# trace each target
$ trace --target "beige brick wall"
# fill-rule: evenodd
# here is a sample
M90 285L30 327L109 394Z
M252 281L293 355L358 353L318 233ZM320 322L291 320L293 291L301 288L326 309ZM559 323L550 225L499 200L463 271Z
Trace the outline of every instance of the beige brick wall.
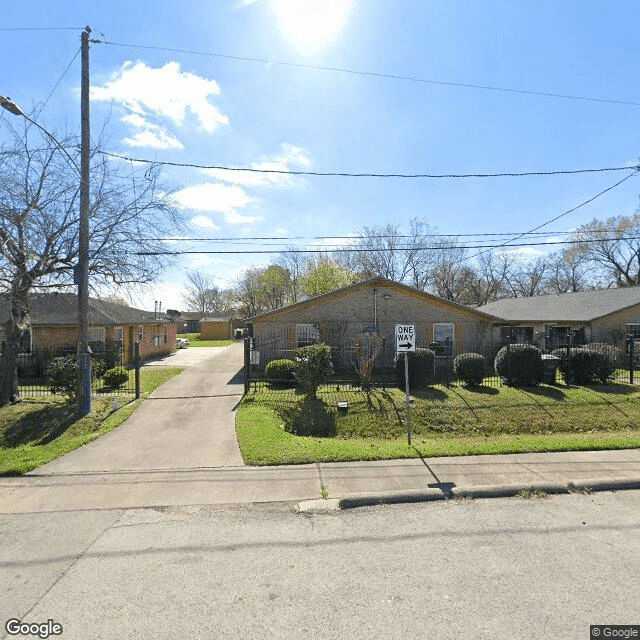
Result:
M231 327L229 321L209 321L205 322L201 322L201 340L220 340L229 339L231 335Z
M474 312L404 288L383 283L367 284L339 291L319 299L311 300L291 308L282 310L264 320L256 319L253 324L254 348L261 351L261 366L275 357L287 357L286 350L295 347L296 324L313 324L320 328L322 334L329 337L324 340L333 346L338 342L351 343L356 335L377 324L379 334L385 336L387 344L395 346L395 324L414 324L416 328L417 347L427 347L433 340L433 323L454 323L455 353L479 350L488 345L492 337L491 327L492 323ZM340 325L347 326L342 341L335 335L341 333Z

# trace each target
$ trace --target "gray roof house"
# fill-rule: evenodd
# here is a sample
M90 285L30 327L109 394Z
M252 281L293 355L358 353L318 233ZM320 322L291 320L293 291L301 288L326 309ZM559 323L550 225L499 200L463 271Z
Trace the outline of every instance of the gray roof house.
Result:
M549 350L566 343L569 337L578 342L619 342L623 335L631 334L640 339L640 287L625 287L550 295L503 299L481 306L477 310L499 317L504 325L494 327L494 337L504 342L510 329L517 340L534 342L544 349Z

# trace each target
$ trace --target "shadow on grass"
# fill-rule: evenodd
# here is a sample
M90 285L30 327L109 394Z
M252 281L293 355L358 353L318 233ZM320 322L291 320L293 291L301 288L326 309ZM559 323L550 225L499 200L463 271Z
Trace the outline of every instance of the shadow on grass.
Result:
M0 436L0 442L4 446L12 448L31 443L42 445L48 444L64 433L77 420L76 405L73 401L63 405L47 406L17 419Z
M327 403L320 399L313 399L306 397L300 402L278 407L278 411L285 424L285 430L296 435L301 436L332 437L336 435L336 415L328 409Z
M545 385L538 386L518 387L517 389L528 395L536 395L545 397L557 401L567 401L568 399L564 390L555 386Z
M471 385L463 385L462 388L466 391L473 393L488 395L496 395L500 393L499 388L490 386L480 385L475 386Z
M636 393L640 390L635 385L631 385L627 383L605 383L607 384L589 385L580 385L589 390L599 394L613 394L630 395Z

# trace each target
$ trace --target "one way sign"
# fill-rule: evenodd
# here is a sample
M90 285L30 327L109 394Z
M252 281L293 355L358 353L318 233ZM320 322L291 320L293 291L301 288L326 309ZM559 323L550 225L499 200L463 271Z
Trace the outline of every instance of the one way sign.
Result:
M396 327L396 352L411 352L415 351L416 340L415 339L415 325L402 325L398 324Z

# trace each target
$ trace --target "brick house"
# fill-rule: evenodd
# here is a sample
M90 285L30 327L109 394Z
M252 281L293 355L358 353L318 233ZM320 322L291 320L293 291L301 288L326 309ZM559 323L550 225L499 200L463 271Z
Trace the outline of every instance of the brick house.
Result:
M395 324L414 324L416 328L417 347L435 347L438 353L448 347L451 356L470 351L484 351L491 345L493 325L501 321L494 315L447 301L405 285L381 277L377 277L276 310L247 319L249 335L253 340L253 350L259 352L259 367L263 368L271 359L290 358L292 349L322 340L332 347L334 363L337 367L348 367L352 358L347 348L358 334L375 332L385 338L384 360L388 365L395 355Z
M209 316L201 320L200 324L201 340L223 340L235 338L235 330L244 328L244 321L236 317L225 315L227 316Z
M172 353L176 348L176 324L153 313L107 301L90 298L88 314L89 330L89 343L121 343L125 362L130 362L133 358L133 346L137 340L140 344L140 356L144 360ZM21 351L26 354L39 349L47 349L75 345L77 338L77 294L57 293L38 293L30 295L30 326L21 336ZM9 306L7 296L0 295L0 322L4 323L9 317Z
M624 336L633 335L635 339L640 339L640 287L617 288L522 298L503 299L481 306L478 310L501 318L503 322L494 326L492 339L496 342L505 343L510 331L513 341L534 343L545 352L566 344L569 335L574 345L591 342L617 343L624 349Z

